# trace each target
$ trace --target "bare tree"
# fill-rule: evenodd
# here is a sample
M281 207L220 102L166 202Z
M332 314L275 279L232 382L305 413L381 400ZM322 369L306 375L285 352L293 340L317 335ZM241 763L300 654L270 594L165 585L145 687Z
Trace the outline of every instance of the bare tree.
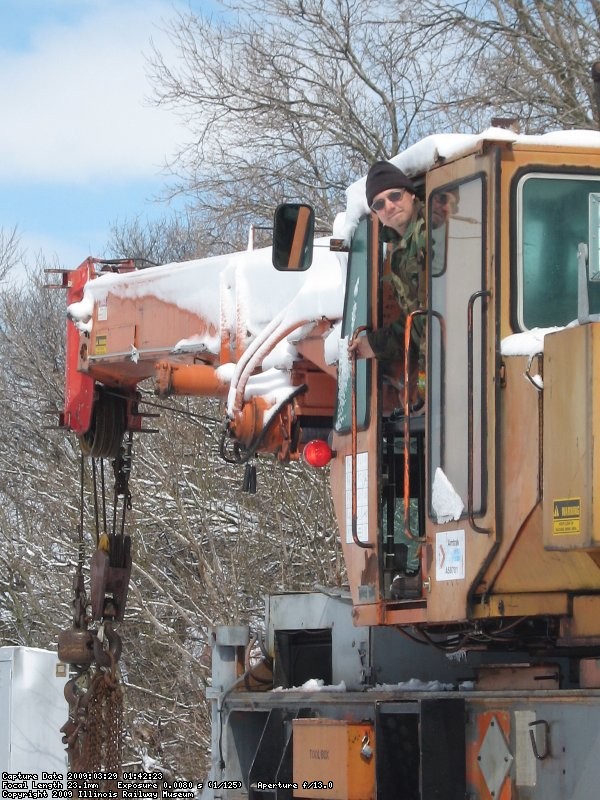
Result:
M426 3L428 12L439 21L456 27L461 36L461 66L450 79L448 101L451 107L449 116L457 126L482 128L488 125L492 116L511 117L519 121L522 132L542 133L550 129L599 127L600 110L595 103L591 67L600 57L600 6L596 0L469 0L463 4L448 4L442 13L438 1Z
M106 249L108 257L136 259L143 265L161 264L204 257L215 253L216 247L210 236L210 232L205 232L199 223L196 215L190 210L186 212L163 217L153 221L144 221L139 217L112 226L110 239Z
M196 198L210 227L210 221L226 242L239 245L250 222L270 219L275 205L284 199L303 199L312 202L322 223L329 224L342 205L346 186L364 172L366 165L376 158L389 157L427 131L436 112L431 88L441 65L442 41L448 30L442 26L436 30L415 13L415 3L372 0L253 0L242 5L229 4L230 13L223 19L183 13L170 24L170 33L180 50L180 60L170 65L155 51L153 65L157 101L182 110L189 138L172 167L180 179L175 189Z
M180 58L170 64L155 50L152 67L157 102L180 110L188 136L171 168L176 179L171 191L185 193L200 214L214 244L225 248L243 245L249 223L269 220L274 206L283 199L305 199L314 205L322 225L328 225L344 202L344 190L374 159L392 156L422 136L436 132L483 130L495 116L519 118L524 132L539 132L558 127L590 127L598 124L600 112L594 108L590 67L600 54L599 12L597 0L466 0L461 3L431 0L418 4L400 0L252 0L245 4L224 0L225 15L180 14L168 25Z
M71 494L78 456L71 443L47 428L56 424L57 408L61 401L64 364L64 348L61 330L64 317L63 298L43 288L44 273L30 273L29 282L16 284L6 283L0 289L0 356L4 367L0 376L0 565L0 639L3 643L49 646L64 620L66 605L61 590L61 577L65 579L73 553L69 545L69 535L76 525L76 493Z
M16 226L10 230L0 229L0 282L6 279L14 268L23 260L23 253L20 244L20 237Z

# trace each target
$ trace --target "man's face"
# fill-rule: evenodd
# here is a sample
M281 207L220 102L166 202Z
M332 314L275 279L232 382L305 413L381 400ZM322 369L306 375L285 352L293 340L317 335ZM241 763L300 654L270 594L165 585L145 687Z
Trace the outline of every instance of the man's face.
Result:
M441 227L447 220L450 215L456 212L458 204L456 196L450 192L437 192L432 196L431 205L431 220L433 228Z
M415 199L415 195L403 188L389 189L375 195L371 208L376 212L378 217L382 224L392 228L401 235L405 233L413 215Z

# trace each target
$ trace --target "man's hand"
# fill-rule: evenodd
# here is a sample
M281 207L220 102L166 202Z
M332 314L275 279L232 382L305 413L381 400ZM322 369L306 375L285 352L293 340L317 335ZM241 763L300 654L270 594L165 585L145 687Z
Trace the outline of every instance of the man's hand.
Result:
M374 358L375 354L370 345L367 336L358 336L348 347L349 354L355 353L358 358Z

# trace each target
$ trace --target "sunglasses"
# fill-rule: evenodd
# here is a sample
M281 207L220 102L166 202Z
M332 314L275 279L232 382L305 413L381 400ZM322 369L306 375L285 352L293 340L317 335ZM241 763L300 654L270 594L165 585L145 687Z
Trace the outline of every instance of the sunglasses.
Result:
M376 200L371 206L371 210L375 212L381 211L385 206L385 205L388 200L392 203L396 203L402 200L407 190L403 188L398 190L391 192L384 198Z

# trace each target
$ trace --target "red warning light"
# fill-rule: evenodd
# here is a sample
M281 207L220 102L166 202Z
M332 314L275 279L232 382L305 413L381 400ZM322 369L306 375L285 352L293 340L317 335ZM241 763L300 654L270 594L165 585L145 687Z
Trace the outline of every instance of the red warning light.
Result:
M326 441L317 439L307 443L303 451L303 458L310 466L317 467L324 467L330 462L334 454Z

